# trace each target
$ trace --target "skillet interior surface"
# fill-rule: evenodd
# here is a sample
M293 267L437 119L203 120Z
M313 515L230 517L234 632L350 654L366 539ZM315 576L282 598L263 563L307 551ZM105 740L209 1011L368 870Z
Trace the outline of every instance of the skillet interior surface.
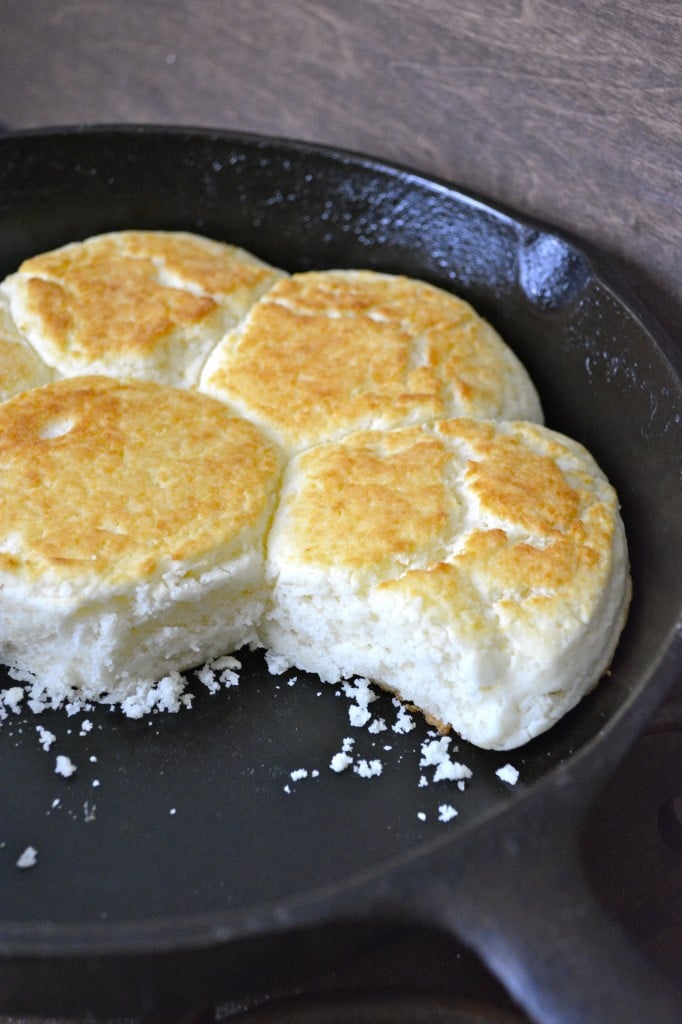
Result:
M69 718L63 713L10 715L0 729L0 938L5 952L93 951L146 944L144 929L151 926L152 943L172 944L176 922L225 921L258 905L280 906L380 867L436 842L451 841L517 802L569 761L597 751L613 725L640 701L675 630L680 608L679 439L679 370L668 359L656 327L615 291L591 256L555 233L399 167L306 145L212 131L114 128L26 133L0 138L0 276L6 275L30 254L99 232L129 227L191 230L238 244L290 271L322 267L365 267L417 276L459 293L490 319L525 362L541 394L548 424L588 445L620 493L633 566L634 596L631 614L609 677L551 732L509 755L480 751L461 741L457 755L474 773L464 793L451 782L420 786L419 752L429 730L419 718L409 734L393 732L397 710L385 695L371 709L386 720L389 730L375 735L349 727L347 699L302 673L273 677L259 653L244 652L240 685L212 696L197 682L194 709L132 722L101 708ZM355 755L384 763L380 778L330 772L329 763L347 735L356 737ZM501 783L494 771L510 760L521 773L516 788ZM69 755L78 771L68 780L55 774L55 754ZM36 866L20 872L16 860L29 844L39 852ZM40 747L37 724L56 735L48 753ZM455 806L459 815L448 823L438 820L440 804ZM301 768L309 775L296 781L290 775Z

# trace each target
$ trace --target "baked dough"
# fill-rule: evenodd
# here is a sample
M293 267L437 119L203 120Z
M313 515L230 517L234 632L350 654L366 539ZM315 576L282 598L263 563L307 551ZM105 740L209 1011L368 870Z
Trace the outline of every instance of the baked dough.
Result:
M236 329L228 334L209 357L200 380L200 389L217 397L258 424L289 453L365 428L386 428L445 417L462 416L543 420L539 399L525 368L496 332L464 300L422 281L364 270L310 271L279 280Z
M18 332L10 315L7 301L0 291L0 402L24 390L47 383L53 379L53 371L46 365Z
M478 746L510 750L549 728L593 687L610 663L631 595L627 551L616 494L589 453L579 444L542 426L542 408L529 375L509 347L466 302L425 282L367 270L310 271L289 276L239 248L182 232L123 231L98 236L31 258L0 285L0 658L26 687L34 709L92 701L118 705L132 717L187 702L181 672L249 644L266 646L277 660L336 682L357 674L377 682Z
M46 362L62 375L99 374L146 379L177 386L195 386L207 355L226 331L234 327L253 304L282 273L242 249L185 232L123 231L99 235L29 258L2 283L16 326Z
M626 544L616 494L588 452L577 443L540 425L459 419L389 432L359 432L339 442L307 450L289 463L269 542L267 575L272 597L260 631L264 642L290 664L332 682L357 675L379 683L480 747L510 750L546 730L579 701L608 667L626 614L630 590Z
M0 405L0 659L17 679L28 682L35 706L59 706L73 699L120 703L133 718L162 703L174 707L184 686L177 673L254 641L265 600L263 546L281 472L280 455L252 424L232 416L224 406L204 395L145 382L120 382L104 377L73 378L25 392Z

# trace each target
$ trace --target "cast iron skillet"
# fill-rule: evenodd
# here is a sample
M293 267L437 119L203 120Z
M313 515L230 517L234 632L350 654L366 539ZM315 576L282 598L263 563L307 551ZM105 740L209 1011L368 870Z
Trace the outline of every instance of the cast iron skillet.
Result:
M11 716L0 731L0 1009L7 1012L107 1014L189 1009L195 999L236 997L257 983L261 988L379 939L383 931L419 921L445 928L475 949L532 1017L542 1022L680 1022L682 1004L670 978L660 978L598 907L582 878L575 843L583 813L681 669L682 525L679 514L681 357L599 255L556 232L406 169L307 144L214 131L147 127L110 127L23 133L0 138L0 275L32 253L101 231L130 227L188 229L237 243L289 270L353 265L416 275L462 294L496 325L526 363L542 395L548 423L587 444L620 492L633 563L634 602L609 678L552 731L509 756L483 752L460 743L458 757L474 771L466 792L443 782L420 788L419 748L428 731L421 722L407 735L390 731L397 711L385 696L371 707L390 727L378 736L348 726L348 701L310 677L278 678L269 674L260 655L245 653L240 686L210 696L199 683L194 711L132 723L103 710L72 717L46 713L37 721L57 737L48 753L41 748L33 715ZM369 779L329 771L329 761L347 735L355 735L357 756L383 760L383 775ZM69 780L54 774L55 754L68 754L79 770ZM501 782L494 772L509 760L521 773L516 787ZM15 861L28 844L39 851L36 867L21 871ZM446 824L437 818L440 804L455 805L459 816ZM294 782L289 773L304 768L309 777Z

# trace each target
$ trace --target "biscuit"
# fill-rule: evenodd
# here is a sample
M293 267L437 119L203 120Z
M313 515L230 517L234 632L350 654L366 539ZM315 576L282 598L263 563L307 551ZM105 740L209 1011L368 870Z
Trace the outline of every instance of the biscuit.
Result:
M145 379L176 386L194 386L207 355L225 332L234 327L254 302L282 273L244 250L189 233L133 230L99 235L29 258L2 283L16 326L46 362L63 376L98 374Z
M482 747L511 750L549 728L592 688L610 663L631 597L627 549L615 492L586 449L543 426L540 400L523 365L490 325L463 300L422 281L364 270L313 271L290 276L236 247L181 232L122 231L91 238L29 259L0 285L0 659L26 688L33 709L92 701L120 706L131 717L189 702L180 673L248 644L266 646L278 662L316 673L328 682L364 675L422 710L428 719Z
M538 395L523 365L495 331L467 302L425 282L366 270L305 272L283 278L254 306L245 321L223 339L208 359L198 386L262 426L289 454L362 428L387 428L452 416L543 420Z
M616 494L590 454L581 445L540 425L459 419L387 432L367 431L301 453L288 464L268 546L267 575L272 594L261 628L262 641L285 662L333 682L356 675L369 678L421 709L427 717L481 747L501 750L516 747L549 728L591 689L609 665L625 618L630 591L627 549Z
M7 300L0 291L0 402L22 391L50 382L55 374L40 358L27 343L17 330L10 316Z
M263 544L280 478L281 456L253 425L235 417L220 403L197 393L144 382L121 382L105 377L74 377L25 392L0 405L0 658L17 680L28 682L31 707L59 706L74 700L120 704L133 718L160 704L175 709L183 684L177 673L253 641L265 601Z

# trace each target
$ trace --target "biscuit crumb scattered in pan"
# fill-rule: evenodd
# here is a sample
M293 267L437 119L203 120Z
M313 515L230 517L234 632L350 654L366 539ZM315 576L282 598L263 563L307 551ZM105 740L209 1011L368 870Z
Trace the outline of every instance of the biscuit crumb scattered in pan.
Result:
M34 867L37 864L38 852L34 847L29 845L24 850L16 861L16 867L20 869L26 869Z

